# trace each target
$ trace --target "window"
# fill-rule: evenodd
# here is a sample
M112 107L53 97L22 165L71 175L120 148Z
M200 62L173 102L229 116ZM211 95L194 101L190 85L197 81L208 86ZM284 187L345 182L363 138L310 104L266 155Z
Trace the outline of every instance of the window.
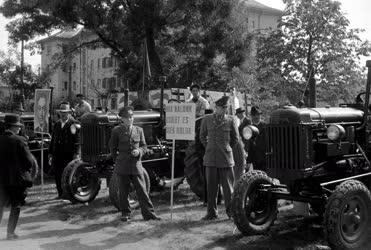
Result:
M100 63L101 59L99 57L97 62L97 66L98 70L100 67Z
M77 90L77 86L75 81L73 81L73 90L76 91Z
M106 85L106 80L108 79L104 78L102 82L102 87L104 90L107 86Z
M106 58L103 58L102 61L102 68L106 68Z
M91 82L91 86L94 87L95 87L95 82L92 78Z
M113 77L111 79L111 89L115 89L116 87L116 79L117 78Z
M101 86L101 79L98 79L97 82L97 88L100 88Z
M68 82L65 81L64 84L64 89L62 90L67 90L68 88Z
M113 67L113 57L107 57L107 67Z

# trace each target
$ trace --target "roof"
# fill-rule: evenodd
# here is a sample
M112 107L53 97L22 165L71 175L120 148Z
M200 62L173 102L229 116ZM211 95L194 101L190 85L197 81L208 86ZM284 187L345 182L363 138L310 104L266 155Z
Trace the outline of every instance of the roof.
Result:
M83 31L83 27L79 27L79 28L72 29L72 28L60 31L54 34L43 39L38 40L38 43L49 41L55 39L71 39L77 37Z
M268 12L273 14L282 15L284 11L270 7L258 2L259 1L251 0L243 0L240 2L243 2L247 8L248 7L249 9L253 9L265 12Z

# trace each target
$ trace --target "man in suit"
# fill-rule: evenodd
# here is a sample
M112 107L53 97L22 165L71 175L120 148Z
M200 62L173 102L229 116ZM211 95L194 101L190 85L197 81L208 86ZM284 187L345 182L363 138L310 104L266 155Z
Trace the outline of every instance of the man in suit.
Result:
M204 117L202 121L200 135L200 140L205 148L205 154L203 160L203 162L206 168L207 194L207 213L203 220L212 220L218 218L217 203L218 185L222 185L225 202L226 210L228 217L231 217L230 205L234 182L234 174L233 170L234 162L232 149L238 141L238 131L236 122L234 118L226 114L228 107L229 97L225 96L215 102L216 108L215 113Z
M266 171L266 167L265 154L266 150L265 145L266 147L265 140L265 129L266 123L261 120L261 116L262 112L258 106L253 106L251 109L250 113L252 120L252 125L256 126L259 130L259 135L251 140L249 141L248 156L248 162L253 164L253 169Z
M9 114L4 117L4 121L6 128L5 132L0 137L0 218L0 223L3 215L3 210L5 206L9 205L11 206L7 229L7 239L14 239L18 238L15 232L20 213L20 208L25 203L27 185L23 180L26 172L30 172L35 162L30 152L25 138L18 135L19 132L23 126L20 121L20 117L16 114ZM28 176L31 177L30 173Z
M196 84L193 84L190 88L191 94L192 92L192 97L189 99L185 101L188 103L195 103L196 105L196 118L200 117L204 115L205 115L205 111L210 108L209 102L204 98L201 95L200 90L200 86Z
M129 221L131 213L128 197L130 190L130 183L132 183L136 191L144 220L160 220L160 218L155 214L153 205L146 190L146 186L143 172L143 168L141 160L142 156L147 153L147 149L143 129L133 125L134 118L133 115L133 107L128 106L120 109L119 114L122 120L122 124L115 127L112 131L109 144L112 158L115 160L115 164L114 173L118 175L121 194L122 214L121 221Z
M60 109L56 111L60 114L60 119L55 123L54 128L52 133L52 137L49 149L49 158L52 163L52 166L54 170L56 184L58 195L55 199L63 199L63 192L61 182L63 172L68 163L73 160L79 158L80 146L79 138L79 134L76 128L77 121L71 117L71 111L69 103L64 102L60 104Z

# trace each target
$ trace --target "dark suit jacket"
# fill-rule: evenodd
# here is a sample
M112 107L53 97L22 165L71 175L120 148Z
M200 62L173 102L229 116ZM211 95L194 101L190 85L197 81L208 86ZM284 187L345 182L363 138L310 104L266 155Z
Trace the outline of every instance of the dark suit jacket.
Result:
M22 186L21 179L21 174L26 171L30 171L34 163L33 157L30 152L25 138L17 135L7 129L0 137L0 186Z
M133 126L129 128L123 125L117 125L112 131L110 140L109 144L112 157L115 161L115 172L120 175L139 175L143 174L143 170L141 160L142 157L147 151L146 143L143 131L143 129L137 126ZM134 149L139 149L140 153L138 157L133 157L130 152Z
M215 113L212 115L208 115L204 117L201 124L200 139L205 148L204 165L210 167L224 168L229 167L233 167L235 163L233 156L232 149L238 141L238 131L236 122L232 116L226 116L222 122L217 122Z
M70 117L69 119L62 129L61 124L61 120L59 120L55 123L52 135L51 144L50 142L49 152L53 157L53 165L57 167L60 165L65 167L66 163L70 162L73 158L74 154L79 154L80 150L80 143L78 130L74 135L71 131L71 125L79 122Z
M249 163L253 163L255 165L260 164L264 164L266 159L265 158L266 149L265 146L266 146L265 139L265 131L266 123L262 122L261 122L256 126L259 130L259 135L255 138L250 141L249 149L248 154L248 161Z

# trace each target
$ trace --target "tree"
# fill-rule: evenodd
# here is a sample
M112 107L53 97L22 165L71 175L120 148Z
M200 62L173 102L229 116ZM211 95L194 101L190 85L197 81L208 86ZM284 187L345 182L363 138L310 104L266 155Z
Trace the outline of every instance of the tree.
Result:
M257 73L259 81L269 82L273 78L278 79L280 85L277 90L279 94L284 94L292 102L297 103L305 93L311 73L313 73L317 88L318 100L334 105L337 100L348 101L364 78L364 69L359 63L360 57L369 55L371 48L369 41L362 41L359 36L361 29L349 29L349 21L341 10L341 5L338 1L326 0L284 0L286 7L284 15L279 25L279 29L268 36L261 36L257 56Z
M42 35L59 28L82 25L97 36L102 44L112 49L114 55L120 59L120 70L117 74L129 80L131 86L139 87L141 79L144 43L147 47L149 63L154 79L163 74L168 76L169 81L184 86L191 82L204 83L212 71L215 60L219 55L225 56L225 63L229 70L240 63L242 53L237 53L246 49L242 46L248 41L246 37L230 36L230 32L233 28L230 16L231 11L235 3L228 0L136 0L104 0L100 1L90 0L73 1L69 0L40 0L36 1L24 0L17 1L6 0L0 10L6 18L15 18L7 26L11 39L16 42L22 40L29 40L38 35ZM158 87L156 81L152 81L147 87ZM226 85L219 77L215 77L215 81Z

